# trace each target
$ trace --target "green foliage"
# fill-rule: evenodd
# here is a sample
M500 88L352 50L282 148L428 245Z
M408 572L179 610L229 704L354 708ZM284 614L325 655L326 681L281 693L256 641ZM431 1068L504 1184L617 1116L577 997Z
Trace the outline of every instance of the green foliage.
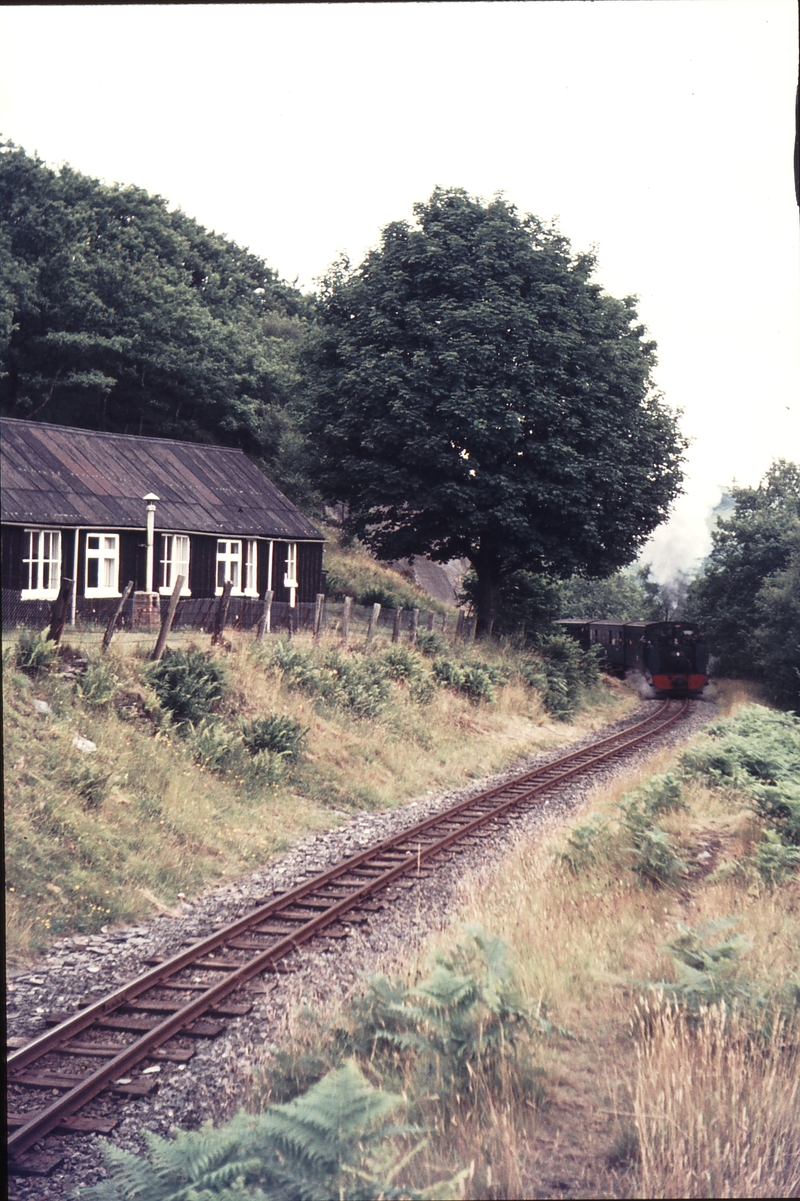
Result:
M604 840L606 819L599 817L573 828L567 838L565 848L559 852L559 859L577 876L584 874L597 863L599 845Z
M758 625L755 634L756 658L758 667L767 695L777 704L800 714L800 528L793 541L795 545L788 559L786 569L767 576L757 594L755 614Z
M280 673L288 685L298 687L321 701L341 708L360 718L373 718L378 716L391 699L390 680L381 657L361 654L352 655L330 648L315 652L302 650L284 639L274 639L260 654L261 661L269 668Z
M639 801L634 799L620 804L623 815L623 828L629 840L628 849L631 856L631 868L643 880L659 888L673 883L686 869L686 865L674 852L669 835L653 822L650 815Z
M537 659L520 661L519 668L520 676L528 685L537 689L541 694L546 708L557 720L570 721L586 692L599 684L600 670L598 658L593 651L583 651L575 640L566 635L550 635L540 639L538 645L539 655Z
M420 678L424 670L421 658L406 646L395 644L386 648L380 655L380 662L384 665L388 678L395 680L413 681Z
M800 869L800 847L785 844L778 833L773 830L766 830L764 840L758 845L755 858L758 871L764 881L770 885L778 884Z
M243 445L300 501L311 496L297 424L290 415L291 401L297 386L297 350L305 332L308 301L255 256L137 187L108 186L65 166L55 172L10 143L0 146L0 241L5 249L6 317L1 346L3 413L20 417L38 417L70 425Z
M74 762L71 770L67 776L68 785L77 793L86 809L100 809L108 794L111 779L113 773L101 763L82 756L80 760Z
M285 752L275 752L265 747L248 747L241 729L233 729L214 717L206 717L195 726L188 724L185 729L188 744L195 761L209 770L230 773L242 781L257 784L274 784L280 781L284 774Z
M348 503L346 527L388 560L429 552L438 562L467 556L479 578L476 594L480 633L498 616L502 580L519 570L559 575L612 570L631 561L651 530L663 520L679 487L684 440L650 380L656 351L638 321L632 297L616 301L590 280L596 263L590 254L573 255L568 239L532 216L522 216L502 197L485 204L460 189L438 189L427 203L414 206L416 227L397 220L384 229L381 243L356 270L341 260L323 281L315 328L306 357L307 427L313 438L321 489L330 500Z
M423 630L418 632L416 644L416 649L425 656L431 658L448 654L450 650L450 644L445 636L438 632L430 630Z
M477 704L483 701L493 703L497 699L492 670L488 665L473 663L457 663L443 656L438 656L433 663L433 671L434 677L440 685L449 687L468 696L471 701Z
M267 751L295 760L300 757L308 731L308 727L303 727L299 721L287 714L273 714L266 717L258 718L242 724L242 735L244 743L250 753L255 754L262 751Z
M332 1201L372 1201L376 1198L421 1197L413 1190L398 1187L393 1183L411 1156L401 1157L390 1141L395 1137L416 1133L408 1127L393 1125L393 1115L402 1104L402 1097L373 1088L352 1061L327 1075L303 1095L285 1104L271 1105L259 1115L240 1114L217 1130L207 1126L198 1132L182 1132L170 1141L147 1133L148 1155L146 1159L106 1144L105 1152L111 1176L91 1191L95 1201L186 1201L215 1198L219 1201Z
M679 810L688 811L688 807L682 796L682 787L681 782L672 772L651 777L645 785L631 794L641 805L647 817L652 818L664 813L674 812Z
M694 1009L724 1000L729 1004L735 1001L752 1001L754 997L751 987L739 974L739 955L750 947L744 936L733 933L739 918L726 918L704 923L696 931L680 922L678 926L678 936L666 948L676 964L679 980L675 983L660 981L652 986L688 1009Z
M560 617L588 620L615 620L628 621L645 620L653 617L651 601L644 589L640 574L626 570L602 579L589 579L579 576L572 576L561 584L560 591L561 604Z
M414 607L442 612L446 608L441 603L425 594L396 570L367 556L363 549L346 549L337 545L334 537L326 549L325 564L327 573L326 584L329 597L340 600L349 595L355 603L364 606L379 603L385 608L410 610Z
M540 1102L543 1094L542 1075L534 1060L533 1035L552 1029L544 1017L532 1010L519 995L505 943L477 926L465 927L465 938L450 952L436 955L427 974L413 986L381 976L373 977L365 993L349 1003L341 1020L312 1028L313 1037L295 1052L279 1053L270 1066L270 1091L283 1095L351 1055L370 1065L370 1070L408 1090L420 1119L425 1121L426 1107L431 1101L447 1115L465 1110L479 1112L510 1100Z
M494 620L492 632L497 635L513 635L517 638L535 639L548 633L562 612L562 588L558 581L543 574L538 574L521 568L504 576L500 582L498 596L498 608ZM479 607L479 582L477 574L471 570L462 577L462 596L476 611Z
M690 586L686 615L699 622L717 659L717 672L721 675L760 676L779 702L791 707L799 702L798 679L794 669L800 667L800 613L796 583L800 569L800 465L776 459L757 488L733 488L734 513L726 519L720 520L712 534L713 548L700 577Z
M216 708L228 689L227 673L223 663L209 654L191 646L188 650L167 650L160 661L150 666L146 673L147 682L152 686L162 706L172 714L173 720L179 726L199 723Z
M681 770L714 785L734 789L744 794L755 811L789 844L800 846L800 716L768 710L760 706L747 706L731 718L727 718L706 727L705 734L681 755Z
M47 639L44 632L23 631L19 636L16 643L15 658L17 666L31 673L49 669L57 659L58 649L56 642Z
M120 678L117 672L109 662L101 657L90 660L85 672L76 682L76 693L83 703L93 707L102 706L112 699L119 689L120 685Z

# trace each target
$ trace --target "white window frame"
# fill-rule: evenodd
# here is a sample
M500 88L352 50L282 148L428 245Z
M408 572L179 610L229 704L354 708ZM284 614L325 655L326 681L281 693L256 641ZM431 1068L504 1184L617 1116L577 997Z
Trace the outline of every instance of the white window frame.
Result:
M177 577L183 574L184 580L180 595L184 597L191 595L189 584L190 540L189 535L171 534L162 534L161 551L161 557L159 561L159 574L160 582L158 591L162 595L172 595Z
M215 588L215 595L222 595L223 587L220 578L225 582L236 577L230 595L239 596L243 595L258 597L257 578L257 539L229 538L218 538L217 543ZM222 577L219 569L223 567Z
M289 589L290 596L289 603L291 608L296 607L296 601L298 585L297 572L297 542L288 542L287 547L286 570L283 582L285 588Z
M46 529L25 529L23 537L26 541L23 568L27 575L27 586L21 589L21 600L35 599L52 600L58 597L61 581L61 565L62 539L60 530ZM46 574L48 578L47 586L42 583Z
M243 590L245 596L258 597L258 547L256 539L244 539L243 544L243 562L242 566Z
M119 590L119 535L106 531L87 531L85 537L84 595L88 598L100 598L119 597L121 594ZM89 570L90 562L96 560L98 564L98 585L89 586ZM98 538L98 547L90 547L90 541ZM110 565L109 570L102 570L105 563ZM112 582L100 582L105 579Z

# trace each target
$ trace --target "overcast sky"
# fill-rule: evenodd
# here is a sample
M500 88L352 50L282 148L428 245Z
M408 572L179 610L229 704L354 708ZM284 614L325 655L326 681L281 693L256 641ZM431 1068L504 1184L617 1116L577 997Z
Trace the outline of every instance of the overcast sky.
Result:
M342 250L357 263L390 220L412 217L412 204L427 199L435 186L460 186L487 199L500 189L520 210L558 221L576 249L597 248L600 280L613 295L637 294L642 317L659 346L658 382L671 406L684 410L683 429L692 438L686 494L648 552L660 576L708 551L706 516L732 480L755 485L775 455L800 460L800 230L792 174L798 36L795 0L605 0L525 3L20 7L0 9L0 131L55 167L63 162L108 182L135 183L263 256L281 275L308 290Z

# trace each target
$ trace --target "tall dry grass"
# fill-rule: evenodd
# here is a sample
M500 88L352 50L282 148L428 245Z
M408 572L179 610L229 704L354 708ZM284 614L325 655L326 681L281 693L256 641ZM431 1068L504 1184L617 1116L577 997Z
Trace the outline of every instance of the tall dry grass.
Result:
M755 1034L746 1016L721 1004L709 1006L692 1016L655 994L641 1001L637 1013L640 1036L637 1046L634 1109L641 1164L639 1196L650 1198L680 1198L793 1197L800 1195L800 1081L797 1039L798 1027L776 1012L768 1035Z

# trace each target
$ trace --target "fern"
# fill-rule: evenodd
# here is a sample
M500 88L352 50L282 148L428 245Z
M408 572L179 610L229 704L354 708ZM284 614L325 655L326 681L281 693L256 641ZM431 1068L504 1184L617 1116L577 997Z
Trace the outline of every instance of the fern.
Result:
M88 1194L97 1201L233 1201L330 1201L370 1201L375 1198L422 1197L410 1189L394 1187L393 1181L411 1157L399 1155L390 1140L418 1133L413 1128L390 1122L403 1098L372 1087L352 1061L331 1072L301 1096L285 1104L270 1106L258 1116L241 1113L216 1131L208 1125L198 1132L181 1132L170 1140L147 1134L148 1158L140 1157L106 1145L105 1152L111 1176Z

